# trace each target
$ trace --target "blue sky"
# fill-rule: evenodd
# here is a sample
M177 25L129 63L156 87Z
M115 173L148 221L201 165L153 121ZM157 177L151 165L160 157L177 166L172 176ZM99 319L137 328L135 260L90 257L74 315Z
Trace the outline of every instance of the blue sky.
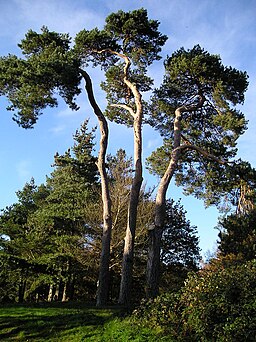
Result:
M147 9L149 18L159 20L161 32L169 37L162 53L163 58L181 47L190 48L199 43L205 50L221 56L223 63L248 72L250 85L246 95L245 103L241 108L249 122L248 129L238 143L238 156L248 161L255 167L256 163L255 144L256 112L256 57L256 0L129 0L8 0L0 0L1 9L0 20L0 56L10 53L20 54L17 45L29 29L39 31L44 24L51 30L68 33L73 37L83 28L90 29L96 26L102 27L106 16L120 9L125 11L137 9L143 7ZM0 130L0 158L1 162L0 175L0 208L10 205L16 201L15 192L23 187L26 182L33 176L37 184L43 183L52 170L53 157L56 151L62 153L73 144L72 135L85 118L89 118L92 126L96 122L84 93L78 99L81 110L77 112L71 112L62 102L58 108L45 110L33 130L24 130L11 120L11 114L5 110L6 104L5 98L0 98L1 119ZM214 208L205 209L203 203L190 197L182 198L182 203L187 211L187 216L191 223L199 228L200 244L203 253L214 250L218 232L214 228L217 223L218 211ZM109 153L115 153L118 148L125 148L128 154L133 154L133 142L132 131L120 126L110 124L110 132ZM146 126L143 133L144 159L162 142L158 135ZM100 105L104 110L105 102L104 95L99 86L102 76L100 70L91 70L91 75L93 79L95 95ZM162 61L158 62L151 68L150 72L157 85L161 83L163 72ZM181 191L172 183L169 190L168 195L177 199L182 196ZM144 177L148 180L148 184L157 184L157 179L150 177L145 173Z

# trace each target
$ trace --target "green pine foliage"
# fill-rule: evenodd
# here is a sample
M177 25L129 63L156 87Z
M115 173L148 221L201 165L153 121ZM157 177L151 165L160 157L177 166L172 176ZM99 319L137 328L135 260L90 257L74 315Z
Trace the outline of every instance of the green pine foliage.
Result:
M98 175L93 154L94 144L94 130L88 133L87 120L74 135L75 144L72 149L73 155L68 150L63 156L55 155L55 171L47 178L46 185L36 186L33 179L25 185L22 190L17 192L18 202L3 211L0 222L1 228L1 258L4 267L2 272L6 272L7 265L10 265L10 277L16 279L16 299L20 301L27 300L47 300L49 286L53 286L57 292L56 296L61 300L61 292L67 291L66 297L83 296L87 295L83 291L78 295L76 290L79 283L83 284L87 282L87 289L90 296L95 290L94 278L97 268L93 267L91 250L96 247L90 245L93 240L99 241L99 222L96 226L94 221L90 222L91 212L95 207L95 202L99 201L98 182ZM5 294L6 300L13 300L13 292Z
M152 173L162 177L173 155L174 137L180 152L175 169L176 184L183 187L184 192L205 200L205 205L220 204L223 196L230 207L242 205L242 211L231 214L220 221L219 247L217 257L198 270L200 258L196 228L190 224L180 203L166 201L161 250L161 267L160 296L151 300L143 300L138 308L128 317L118 318L112 312L84 310L73 303L58 310L54 302L42 309L14 307L0 309L4 331L0 333L0 339L42 339L52 341L129 341L256 341L255 197L255 171L248 162L236 160L237 140L246 129L247 122L244 115L236 106L243 103L248 81L246 73L223 65L220 56L211 54L198 45L189 50L179 49L164 60L165 72L162 84L153 94L148 104L140 98L141 94L152 90L153 81L147 74L148 67L155 61L160 59L160 52L168 37L159 32L159 21L149 20L145 8L129 12L119 11L108 16L103 29L83 30L76 35L73 46L70 35L51 32L44 26L40 33L30 30L19 45L23 57L11 55L0 58L0 94L7 97L14 120L23 128L31 128L47 106L56 107L60 95L71 109L77 110L76 98L80 93L81 80L88 66L100 66L106 75L101 85L106 94L107 104L105 115L114 122L132 126L139 103L142 123L150 123L163 136L163 145L148 158L148 167ZM100 181L94 154L95 129L89 130L86 120L74 135L74 145L62 155L56 154L54 160L54 170L44 184L37 186L32 178L17 194L17 202L3 210L0 217L0 303L81 300L94 301L99 264L102 223L102 209L100 197ZM107 172L111 191L113 224L110 257L110 297L113 303L118 297L123 247L132 180L134 173L131 160L122 149L116 155L107 157ZM134 303L138 303L144 295L145 271L147 260L148 232L154 220L153 190L142 186L136 206L137 224L134 259L133 294ZM179 124L179 138L173 128L177 108L181 108ZM245 195L242 188L249 189ZM36 319L30 319L35 313Z
M79 86L81 78L79 71L79 63L72 55L70 48L71 41L69 36L65 34L59 34L55 32L51 32L45 27L43 27L40 34L34 31L30 30L19 45L24 57L23 59L13 55L0 58L0 95L4 95L8 98L10 105L7 109L14 112L13 119L20 125L25 128L31 128L47 106L54 107L58 104L56 94L60 95L71 109L77 110L78 106L75 103L75 97L81 93Z
M151 111L152 115L148 117L148 121L164 138L163 145L154 152L148 159L148 167L152 173L162 176L166 169L173 151L173 143L174 133L173 126L176 108L183 107L182 114L180 119L181 129L181 145L186 146L180 156L175 175L177 185L182 186L186 194L192 194L199 198L204 198L206 205L218 203L223 185L226 189L229 177L222 179L225 174L231 175L237 150L236 146L238 137L245 131L247 123L243 113L235 107L244 102L244 95L248 85L247 74L234 68L224 66L219 56L210 54L198 45L187 51L182 47L165 60L165 75L161 86L155 90L151 103ZM198 147L205 153L203 154L189 147L189 145ZM237 175L237 169L232 172ZM198 105L201 98L202 104ZM211 158L210 154L216 158Z
M93 154L94 146L94 130L89 132L86 121L75 134L73 147L62 155L55 155L54 170L44 185L36 186L33 179L17 192L19 201L2 213L0 222L2 235L1 242L1 285L2 290L1 301L43 301L55 299L62 300L65 285L67 293L66 299L93 300L95 295L100 247L101 225L101 210L98 177ZM198 240L195 228L187 221L181 204L169 202L162 251L162 276L161 285L162 291L180 288L189 270L197 268L199 256ZM118 297L123 246L127 216L127 209L132 173L132 159L127 157L124 150L119 150L115 156L108 155L108 175L110 180L113 216L113 226L111 247L110 298L114 303ZM152 223L154 202L152 198L152 190L142 187L138 212L138 227L135 245L133 288L133 300L138 303L145 294L143 286L147 259L147 227ZM51 286L53 293L48 299Z
M247 214L241 215L232 214L222 219L219 225L220 232L219 233L219 250L221 255L225 256L231 254L235 255L239 257L243 260L251 260L255 259L256 255L256 213L254 209L253 211Z

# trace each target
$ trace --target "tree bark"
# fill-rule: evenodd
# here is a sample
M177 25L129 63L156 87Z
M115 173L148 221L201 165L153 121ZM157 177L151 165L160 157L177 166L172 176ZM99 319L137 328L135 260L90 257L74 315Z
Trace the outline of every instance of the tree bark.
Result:
M53 286L54 288L53 284L50 284L49 288L48 297L47 301L50 302L52 302L53 298Z
M26 286L26 280L24 280L21 278L19 282L18 293L18 301L19 303L23 303L24 299L25 292Z
M54 297L53 296L54 300L55 301L60 301L61 284L61 280L59 279L57 279L55 290Z
M68 285L66 281L63 285L63 291L61 301L64 302L68 300L67 293L67 291Z
M158 285L160 274L160 253L161 249L162 229L156 226L153 230L149 231L149 245L148 250L147 273L147 287L146 289L148 298L154 298L158 295L158 291L159 283Z
M155 213L154 228L149 231L149 245L148 250L147 273L147 283L146 287L147 297L152 298L156 297L159 293L160 264L160 258L162 234L164 226L165 216L166 195L168 188L177 166L182 151L189 148L189 145L181 145L181 121L183 112L193 111L201 107L204 101L204 97L199 94L199 101L197 105L183 106L176 109L174 123L174 135L173 148L169 164L160 182L157 193L155 203ZM193 150L197 148L193 146Z
M106 170L105 159L107 149L108 141L108 125L106 120L102 112L96 102L94 97L91 79L86 71L80 70L81 73L86 83L86 91L88 95L89 101L98 119L101 134L100 147L98 158L97 166L100 174L101 180L102 199L103 207L103 224L102 245L102 249L101 253L99 275L97 291L97 298L96 305L101 306L106 304L108 300L109 290L109 273L110 251L111 234L112 226L111 201L109 190L108 178Z
M138 88L127 79L127 74L130 64L128 57L122 55L121 57L125 59L124 76L124 83L127 85L134 95L136 107L136 112L132 114L132 108L128 108L134 119L133 127L134 133L134 160L135 172L132 184L128 210L128 216L123 257L121 276L121 280L118 304L129 306L131 301L131 288L133 268L134 248L134 244L136 228L137 214L137 210L139 201L140 191L143 179L142 174L142 119L143 112L142 107L141 95L137 89Z
M123 257L119 298L118 302L122 305L130 305L130 297L133 265L134 245L135 233L136 229L137 211L141 186L143 181L142 174L142 136L141 132L143 111L142 106L141 95L136 86L128 78L128 74L131 63L128 57L121 53L109 49L105 49L97 52L100 53L108 52L117 56L123 59L125 63L124 68L124 75L123 80L125 84L131 91L135 99L136 112L134 112L133 108L128 105L122 104L113 104L113 106L122 108L127 110L134 119L133 127L134 131L134 160L135 172L132 184L128 212L128 216Z

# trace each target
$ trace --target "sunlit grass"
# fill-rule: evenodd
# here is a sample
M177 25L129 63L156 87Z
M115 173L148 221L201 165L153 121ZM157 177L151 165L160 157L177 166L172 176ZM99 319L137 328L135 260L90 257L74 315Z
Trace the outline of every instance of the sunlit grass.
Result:
M40 304L32 306L26 305L20 305L4 306L0 307L0 340L3 341L87 341L87 340L101 335L103 326L121 311L117 309L98 309L81 304L62 303L62 304Z
M135 342L172 341L160 336L158 332L135 323L130 317L122 318L124 312L119 308L112 307L110 308L100 309L80 303L42 303L44 304L27 305L20 305L0 306L0 341L24 341L65 342L80 342L84 341L107 342L122 342L133 341Z

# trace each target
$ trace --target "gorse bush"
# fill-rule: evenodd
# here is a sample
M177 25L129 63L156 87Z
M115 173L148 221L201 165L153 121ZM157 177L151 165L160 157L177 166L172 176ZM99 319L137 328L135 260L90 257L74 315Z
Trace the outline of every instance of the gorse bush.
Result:
M197 273L191 273L188 278L183 288L179 293L173 294L164 294L151 301L143 302L140 307L134 313L134 321L145 326L149 326L160 331L163 336L169 336L169 339L175 341L228 341L256 341L256 260L242 265L236 265L225 268L219 261L219 267L216 271L216 264L212 267L206 268Z
M222 267L221 262L218 270L210 268L199 272L195 275L190 275L181 294L180 301L183 305L182 317L184 321L184 328L188 334L192 336L198 341L255 341L256 335L256 260L242 265L237 265L226 268Z

